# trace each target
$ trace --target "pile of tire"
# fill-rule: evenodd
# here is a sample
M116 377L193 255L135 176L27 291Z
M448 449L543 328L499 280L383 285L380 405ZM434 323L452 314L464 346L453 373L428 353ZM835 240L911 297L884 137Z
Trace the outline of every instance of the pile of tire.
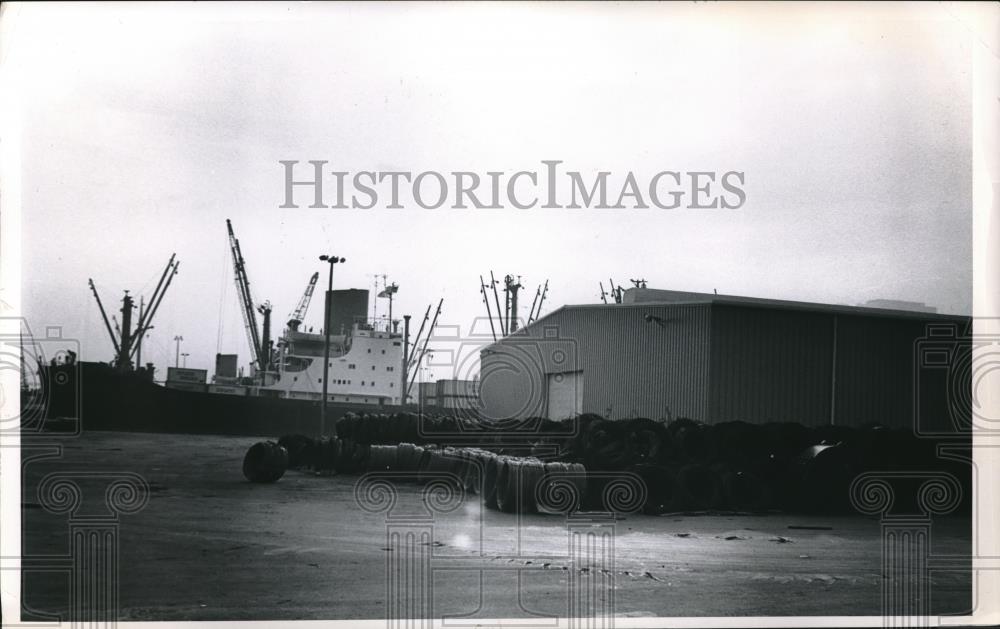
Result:
M511 513L567 513L581 509L587 497L585 467L578 463L546 462L536 458L497 454L483 449L428 446L411 443L400 443L396 445L370 445L351 438L311 438L301 435L285 435L275 443L255 444L247 455L247 460L255 462L252 467L254 482L274 482L263 479L272 477L257 470L264 467L258 461L271 460L264 455L280 451L282 457L281 474L287 468L353 474L376 471L400 473L399 480L421 483L438 480L455 483L470 495L481 494L486 508Z
M681 417L667 424L644 418L610 421L597 416L581 416L581 431L568 450L568 459L582 462L591 471L629 471L642 479L647 491L644 512L653 514L683 511L723 510L756 511L779 510L822 513L851 511L849 492L851 480L864 471L882 470L936 469L948 466L935 457L935 442L917 438L905 430L869 426L865 427L832 426L812 427L790 422L752 423L736 421L705 424ZM965 488L971 489L970 471L955 463L956 473Z
M935 443L898 428L832 426L810 427L790 422L751 423L736 421L706 424L682 417L669 423L643 418L610 421L597 415L583 415L571 421L553 422L536 418L496 424L471 424L468 420L406 413L390 414L347 414L337 424L339 438L314 439L298 435L283 436L277 443L287 454L287 467L355 473L373 470L413 472L418 481L445 473L459 479L468 492L481 493L486 507L510 513L537 513L582 509L601 510L605 488L616 473L629 473L642 480L645 500L641 510L650 514L690 511L740 511L849 512L849 483L865 471L948 469L960 479L966 497L971 496L971 470L959 461L948 466L936 457ZM474 435L483 448L454 448L448 441L462 432ZM262 463L253 462L251 475L264 480L275 475ZM558 492L564 502L548 500Z
M420 432L420 417L411 413L380 414L366 413L348 413L336 422L337 436L354 440L360 443L371 445L386 445L404 442L416 443L423 442Z
M520 444L558 452L569 449L569 443L576 433L576 420L553 421L537 417L501 422L478 421L473 418L428 413L420 414L402 412L390 414L368 413L347 413L336 422L337 435L370 445L389 445L404 443L448 445L472 439L478 444L487 448L504 444Z

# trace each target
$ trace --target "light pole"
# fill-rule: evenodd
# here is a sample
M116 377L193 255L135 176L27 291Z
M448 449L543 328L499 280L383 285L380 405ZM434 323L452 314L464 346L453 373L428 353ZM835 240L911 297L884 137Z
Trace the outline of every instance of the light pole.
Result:
M180 353L179 349L181 340L183 342L183 337L179 335L175 335L174 340L176 344L175 355L175 367L180 367Z
M182 366L185 367L186 367L186 359L189 355L189 353L188 353L184 352L186 353L181 353L183 360Z
M324 347L324 357L322 391L321 416L320 436L325 435L326 421L326 412L328 393L328 379L330 347L330 314L333 269L335 264L346 262L346 258L324 254L319 257L319 260L329 263L328 288L325 297L324 315L325 319L323 328L325 340ZM334 424L331 436L336 437L336 428Z

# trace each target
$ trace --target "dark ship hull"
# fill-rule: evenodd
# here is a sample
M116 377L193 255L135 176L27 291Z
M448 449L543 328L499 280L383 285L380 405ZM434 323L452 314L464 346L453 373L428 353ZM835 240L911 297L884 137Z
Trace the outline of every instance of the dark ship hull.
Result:
M400 406L328 402L326 412L327 426L321 426L321 403L317 400L305 400L260 396L240 396L206 392L170 389L155 383L145 372L121 373L105 363L80 362L68 365L42 366L39 372L40 388L22 400L24 432L52 429L74 431L95 430L269 436L295 433L309 435L329 433L332 423L348 412L387 413L419 410L415 405Z

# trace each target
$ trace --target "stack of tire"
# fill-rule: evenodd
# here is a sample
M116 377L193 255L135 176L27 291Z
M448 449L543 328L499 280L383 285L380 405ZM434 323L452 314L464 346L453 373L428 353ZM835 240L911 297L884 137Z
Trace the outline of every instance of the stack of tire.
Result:
M850 510L849 491L851 481L861 472L875 470L939 469L943 463L934 457L934 444L901 430L891 430L875 426L862 428L838 426L809 427L795 423L754 424L736 421L707 425L683 417L667 424L643 418L611 421L595 416L581 416L581 432L568 451L569 458L583 463L592 472L628 471L640 477L646 486L645 512L652 514L680 511L724 510L757 511L776 509L801 512L845 512ZM956 462L957 475L967 487L971 475ZM597 493L599 481L591 480L591 494Z
M370 445L391 445L400 443L433 444L441 445L455 443L471 437L480 445L487 447L518 443L528 447L542 448L546 451L563 451L575 433L575 420L553 421L536 417L508 422L475 422L470 419L451 416L402 412L391 414L363 413L346 413L336 424L338 436Z
M401 414L348 414L337 423L339 437L315 439L292 434L267 447L257 444L248 477L264 483L277 474L281 458L274 445L286 452L288 467L354 473L375 470L414 472L419 480L443 474L458 478L469 492L482 492L486 507L507 512L532 513L551 511L542 497L556 485L565 490L565 481L549 481L559 475L574 479L562 494L573 504L556 509L601 509L605 486L625 472L640 478L645 486L644 513L655 514L683 511L725 510L760 511L775 509L798 512L849 512L849 486L859 472L885 470L924 470L945 468L961 480L968 510L972 475L968 464L943 462L936 457L935 444L903 430L871 426L859 428L839 426L809 427L792 422L756 424L734 421L708 425L682 418L666 423L643 418L610 421L595 415L583 415L571 422L552 422L535 418L496 426L461 424L458 419ZM446 443L462 429L474 431L477 441L491 450L449 447Z

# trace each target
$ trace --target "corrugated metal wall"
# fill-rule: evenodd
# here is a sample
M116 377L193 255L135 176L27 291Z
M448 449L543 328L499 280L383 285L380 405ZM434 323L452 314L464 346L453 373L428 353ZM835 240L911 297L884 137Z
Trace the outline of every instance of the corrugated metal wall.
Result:
M826 313L718 305L714 305L712 315L711 380L709 411L706 420L714 422L740 420L758 423L769 421L791 421L812 425L828 424L832 397L831 378L833 362L833 316Z
M707 415L711 321L709 304L657 305L566 308L485 350L482 355L480 387L486 414L494 418L545 415L544 374L582 370L583 374L583 410L616 418L639 416L658 418L685 416L698 419ZM561 353L566 357L560 362L553 359Z
M855 426L873 422L888 426L913 428L922 433L954 431L955 423L968 426L971 408L961 403L968 398L972 380L971 365L963 360L971 349L966 322L955 318L911 319L839 315L838 320L838 354L836 416L836 424ZM944 365L926 359L927 350L944 349Z
M855 426L874 423L903 428L911 424L913 416L913 344L922 332L923 324L915 321L840 315L837 320L838 351L837 356L835 425Z
M927 335L928 325L955 323L957 317L919 318L716 305L713 309L710 421L744 420L753 422L792 421L813 425L861 426L874 423L894 427L913 428L915 420L915 383L920 379L914 358L918 342ZM932 372L924 376L919 410L926 428L947 430L948 397L956 395ZM951 388L966 387L966 378Z
M970 378L947 365L922 367L913 359L931 324L955 326L959 337L966 331L960 317L921 318L719 304L656 304L567 307L482 352L480 392L487 415L497 419L546 416L546 374L583 371L583 411L615 418L642 416L656 418L684 416L707 422L741 420L753 422L790 421L811 425L833 424L851 426L875 423L897 427L912 427L918 414L925 430L948 430L954 419L956 391L968 391ZM959 346L948 361L968 351L968 340L936 339L945 350ZM914 396L921 398L915 414Z

